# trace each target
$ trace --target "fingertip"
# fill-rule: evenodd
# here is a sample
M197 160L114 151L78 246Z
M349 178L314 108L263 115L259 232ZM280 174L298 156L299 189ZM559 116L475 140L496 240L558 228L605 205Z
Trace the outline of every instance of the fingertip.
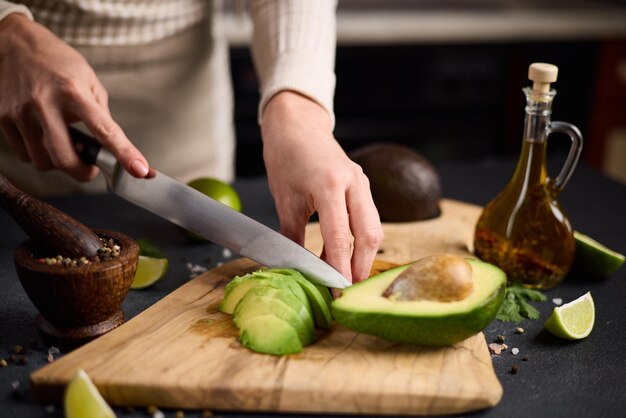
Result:
M77 180L84 183L91 181L98 175L99 171L98 167L84 164L83 164L79 168L78 167L73 175L73 177Z
M145 162L139 159L134 159L130 164L128 171L134 176L140 178L144 178L151 174L151 170Z
M86 178L86 181L92 181L98 175L100 171L98 167L96 166L88 166L85 178Z

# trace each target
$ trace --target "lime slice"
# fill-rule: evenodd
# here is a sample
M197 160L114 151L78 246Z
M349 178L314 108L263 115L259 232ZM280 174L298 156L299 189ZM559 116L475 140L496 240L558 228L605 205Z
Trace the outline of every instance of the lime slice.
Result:
M567 339L575 340L587 337L592 331L595 319L595 306L590 292L587 293L575 300L559 307L555 307L553 313L544 325L544 328L555 336Z
M168 268L168 260L165 258L155 258L143 256L139 256L139 260L137 270L130 289L141 289L152 285L164 276Z
M65 418L116 418L115 414L100 394L98 390L84 370L80 369L67 387L65 393L64 400Z
M623 254L618 253L608 248L589 237L579 232L575 231L574 236L576 244L576 251L574 263L572 269L573 272L585 274L592 276L599 277L609 276L619 269L624 262L626 258Z

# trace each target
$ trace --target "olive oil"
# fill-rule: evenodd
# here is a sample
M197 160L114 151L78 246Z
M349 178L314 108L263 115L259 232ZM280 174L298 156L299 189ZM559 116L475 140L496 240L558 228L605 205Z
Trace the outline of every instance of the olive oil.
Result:
M532 64L529 73L529 78L535 81L533 88L523 88L527 101L524 132L521 153L514 174L502 192L485 207L476 225L474 245L476 255L485 261L495 264L505 271L509 281L522 281L526 287L545 289L558 285L569 271L574 258L575 246L572 228L567 216L560 206L557 197L569 179L578 160L582 146L582 138L577 128L567 123L550 121L551 107L556 91L549 89L549 83L556 81L556 67L546 64L540 65ZM548 177L546 166L547 139L550 132L566 132L572 140L572 146L566 162L560 174L554 180Z

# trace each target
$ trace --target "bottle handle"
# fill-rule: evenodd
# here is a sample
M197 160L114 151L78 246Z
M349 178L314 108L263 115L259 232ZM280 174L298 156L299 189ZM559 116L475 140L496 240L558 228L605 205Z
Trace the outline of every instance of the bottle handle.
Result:
M570 138L572 142L568 155L561 171L554 181L552 183L553 189L558 192L562 191L570 179L577 164L582 150L583 140L580 130L575 126L566 122L554 121L550 123L548 136L549 135L554 132L563 133L567 134Z

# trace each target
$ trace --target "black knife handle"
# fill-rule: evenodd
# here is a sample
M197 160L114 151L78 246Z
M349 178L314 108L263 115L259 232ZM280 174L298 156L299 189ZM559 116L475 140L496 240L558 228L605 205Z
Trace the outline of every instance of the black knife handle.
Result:
M102 147L100 143L95 140L96 139L71 126L69 126L68 129L76 151L82 161L87 164L93 165L95 164L99 153Z

